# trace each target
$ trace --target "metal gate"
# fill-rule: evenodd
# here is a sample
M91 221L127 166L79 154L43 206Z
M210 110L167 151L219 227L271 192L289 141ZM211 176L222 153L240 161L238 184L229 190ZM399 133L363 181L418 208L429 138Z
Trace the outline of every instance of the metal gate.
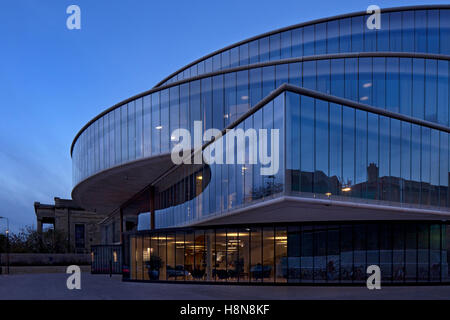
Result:
M122 274L122 249L121 245L97 245L91 247L91 274Z

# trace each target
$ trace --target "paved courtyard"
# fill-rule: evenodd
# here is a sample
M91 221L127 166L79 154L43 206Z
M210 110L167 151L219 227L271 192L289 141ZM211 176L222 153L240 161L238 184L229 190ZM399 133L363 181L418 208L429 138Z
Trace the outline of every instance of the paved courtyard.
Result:
M82 273L81 290L68 290L66 286L67 274L35 274L0 276L0 299L31 299L35 300L46 299L66 300L77 299L133 299L201 300L210 299L233 300L295 299L430 299L434 300L443 299L450 299L450 286L416 287L384 287L380 290L370 290L360 287L325 287L259 286L170 284L136 283L122 282L120 276L91 275L90 273Z

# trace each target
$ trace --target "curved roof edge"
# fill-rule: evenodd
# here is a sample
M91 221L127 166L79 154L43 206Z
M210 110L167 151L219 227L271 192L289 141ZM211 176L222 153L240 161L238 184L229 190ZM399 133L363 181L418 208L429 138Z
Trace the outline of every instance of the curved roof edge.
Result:
M317 24L334 20L364 15L368 15L366 11L360 11L356 12L344 14L323 18L313 20L293 25L281 28L271 31L237 42L206 55L188 64L174 72L156 84L154 88L160 87L164 83L170 79L174 76L198 63L211 57L215 55L252 41L275 34L301 27ZM393 12L400 11L419 10L442 9L450 9L450 5L419 5L415 6L405 6L386 8L385 9L381 8L381 13Z

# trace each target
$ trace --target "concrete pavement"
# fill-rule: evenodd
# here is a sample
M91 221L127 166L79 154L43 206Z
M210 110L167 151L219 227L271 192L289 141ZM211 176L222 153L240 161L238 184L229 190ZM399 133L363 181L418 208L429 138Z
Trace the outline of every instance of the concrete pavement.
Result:
M331 299L335 300L360 299L429 299L433 300L450 299L450 286L384 287L380 290L369 290L364 287L316 287L294 286L253 286L231 285L202 285L158 283L133 283L121 281L121 276L95 275L88 273L82 273L81 282L81 290L67 290L66 281L69 275L61 273L59 274L44 274L4 275L0 276L0 300L14 299L37 300L95 300L127 299L140 300L144 299L155 300L204 300L209 299L232 300L255 300L280 299L284 300L299 299Z

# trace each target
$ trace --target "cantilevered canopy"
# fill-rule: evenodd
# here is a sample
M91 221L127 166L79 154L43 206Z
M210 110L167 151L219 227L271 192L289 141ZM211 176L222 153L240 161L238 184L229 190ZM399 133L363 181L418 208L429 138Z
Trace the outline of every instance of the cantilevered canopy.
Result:
M109 213L118 208L124 203L145 188L152 182L173 166L171 159L170 154L166 154L129 163L106 170L88 178L77 185L72 192L72 198L82 207L88 210L95 210L99 212Z

